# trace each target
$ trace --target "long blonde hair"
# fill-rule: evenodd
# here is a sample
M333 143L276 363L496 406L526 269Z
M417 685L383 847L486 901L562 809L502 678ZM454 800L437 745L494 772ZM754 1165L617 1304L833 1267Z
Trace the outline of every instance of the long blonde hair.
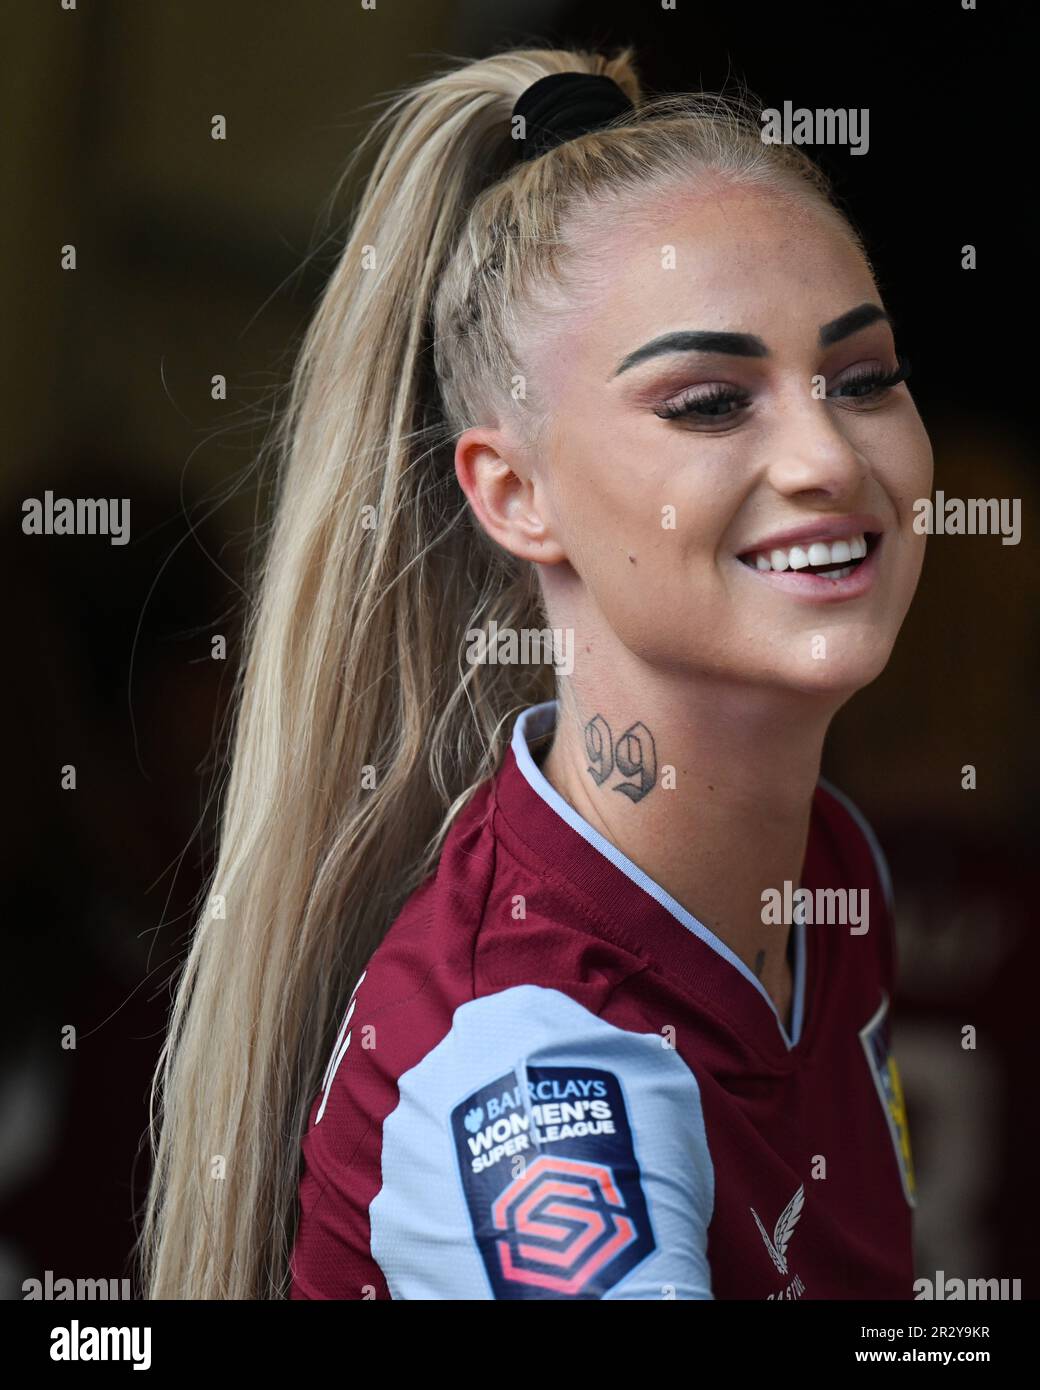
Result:
M303 343L274 443L280 462L279 493L256 600L249 614L216 866L181 974L152 1091L153 1172L138 1248L140 1286L147 1298L285 1298L295 1226L300 1139L347 996L404 900L435 866L447 829L478 785L497 770L514 712L554 693L552 667L464 663L465 633L495 620L516 630L545 624L536 572L491 543L474 521L453 473L453 443L464 428L508 414L531 431L537 418L537 375L522 358L535 304L563 306L569 219L588 208L686 185L709 169L810 202L860 244L815 166L799 150L763 143L753 110L741 99L700 94L649 102L619 123L519 164L510 119L515 100L535 79L560 70L607 74L639 103L633 56L525 49L457 65L391 98L347 168L372 147L378 150L346 244Z

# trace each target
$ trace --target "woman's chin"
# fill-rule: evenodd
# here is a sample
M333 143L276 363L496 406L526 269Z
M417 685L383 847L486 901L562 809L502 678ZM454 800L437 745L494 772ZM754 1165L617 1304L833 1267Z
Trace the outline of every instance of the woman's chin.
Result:
M855 657L817 656L803 659L779 675L788 687L809 694L829 695L847 698L870 684L883 673L891 653L891 647L887 646L882 650L856 652Z

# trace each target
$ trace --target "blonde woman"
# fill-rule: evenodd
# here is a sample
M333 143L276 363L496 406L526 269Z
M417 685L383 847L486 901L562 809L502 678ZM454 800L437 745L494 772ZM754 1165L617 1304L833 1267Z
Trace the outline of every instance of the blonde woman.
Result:
M913 1171L888 1015L895 979L891 890L882 854L859 812L819 776L823 740L835 711L884 669L919 577L925 539L912 529L912 501L930 493L931 450L861 241L802 150L765 141L753 110L705 95L643 103L631 57L530 49L457 66L395 97L371 132L379 150L349 237L303 347L282 437L286 467L249 642L214 884L226 916L203 915L184 971L157 1080L162 1106L141 1260L151 1297L362 1299L911 1298ZM531 635L551 635L555 665L531 658ZM475 661L473 633L498 636Z

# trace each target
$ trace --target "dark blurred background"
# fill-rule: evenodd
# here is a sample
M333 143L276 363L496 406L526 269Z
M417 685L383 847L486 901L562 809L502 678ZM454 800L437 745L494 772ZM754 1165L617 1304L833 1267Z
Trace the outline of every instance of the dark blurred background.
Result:
M888 854L896 889L901 975L895 1042L907 1095L919 1190L918 1273L1022 1279L1025 1298L1040 1288L1032 1182L1036 1167L1036 804L1037 573L1032 389L1021 379L1034 270L1025 249L1025 198L1033 184L1022 6L948 3L701 3L630 0L379 0L374 11L340 0L257 5L246 0L81 0L72 11L42 0L8 7L0 49L8 117L0 125L8 194L1 221L7 532L0 562L7 605L8 856L0 1052L0 1294L18 1299L26 1277L120 1277L147 1179L147 1094L169 1004L170 975L182 957L213 844L209 794L224 771L215 743L232 689L249 546L269 500L255 461L305 323L336 257L349 196L331 210L329 195L366 119L362 105L442 63L534 39L593 47L635 43L651 90L717 88L739 79L769 106L870 108L870 152L816 149L869 243L914 370L911 387L936 449L936 487L951 496L1021 498L1023 543L1004 547L998 538L932 537L921 586L888 671L839 715L823 769L867 814ZM49 489L58 497L130 497L131 539L22 535L21 503ZM60 269L60 247L76 245L77 270ZM978 790L961 790L961 768L978 768ZM214 114L227 117L227 140L210 139ZM977 246L978 270L960 268L965 244ZM210 399L214 374L227 377L227 400ZM64 765L77 767L76 791L60 788ZM975 1052L960 1046L966 1025L979 1033ZM211 656L216 635L227 637L227 659Z

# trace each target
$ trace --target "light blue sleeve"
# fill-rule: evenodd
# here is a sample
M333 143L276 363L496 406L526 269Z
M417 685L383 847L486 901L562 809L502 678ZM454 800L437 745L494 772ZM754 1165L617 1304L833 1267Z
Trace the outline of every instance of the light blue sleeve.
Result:
M706 1242L714 1205L714 1181L697 1080L682 1058L659 1034L630 1032L608 1023L560 991L524 984L461 1005L443 1039L399 1080L399 1103L385 1120L382 1143L382 1188L370 1205L371 1247L394 1299L478 1300L503 1298L712 1299Z

